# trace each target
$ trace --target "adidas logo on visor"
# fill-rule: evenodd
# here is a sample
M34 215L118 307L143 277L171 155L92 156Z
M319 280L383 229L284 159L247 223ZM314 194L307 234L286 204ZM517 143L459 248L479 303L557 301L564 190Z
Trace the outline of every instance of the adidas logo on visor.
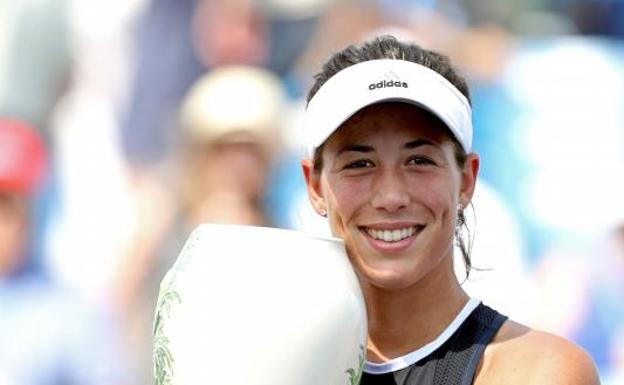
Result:
M399 77L392 71L390 71L384 75L383 79L377 82L369 84L368 89L373 90L381 88L395 87L399 87L408 88L408 83L401 81Z
M406 82L394 81L389 81L385 80L377 83L372 83L368 85L369 90L372 90L380 88L393 87L399 87L408 88L408 84Z

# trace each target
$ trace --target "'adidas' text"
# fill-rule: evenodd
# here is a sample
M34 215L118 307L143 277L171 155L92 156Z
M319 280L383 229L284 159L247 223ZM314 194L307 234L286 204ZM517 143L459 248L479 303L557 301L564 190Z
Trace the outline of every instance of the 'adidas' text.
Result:
M408 84L406 82L394 81L390 81L384 80L376 83L372 83L368 86L369 90L373 90L378 88L395 87L399 87L408 88Z

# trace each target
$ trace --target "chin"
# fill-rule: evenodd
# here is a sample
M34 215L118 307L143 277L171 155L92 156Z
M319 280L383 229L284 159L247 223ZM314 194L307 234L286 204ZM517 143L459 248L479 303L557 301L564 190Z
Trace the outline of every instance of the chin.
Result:
M386 290L401 290L406 289L418 283L427 273L416 266L400 266L404 264L382 262L375 266L367 265L363 266L359 264L358 269L360 280L366 285L375 287Z

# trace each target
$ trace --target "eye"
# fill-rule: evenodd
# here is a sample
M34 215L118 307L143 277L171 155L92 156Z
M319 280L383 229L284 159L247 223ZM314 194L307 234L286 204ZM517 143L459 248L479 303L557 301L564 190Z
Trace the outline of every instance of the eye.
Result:
M421 156L414 156L409 158L407 163L413 165L422 166L433 165L437 164L434 161L427 157Z
M349 163L343 168L348 169L354 169L372 167L374 166L373 162L367 159L359 159L357 160Z

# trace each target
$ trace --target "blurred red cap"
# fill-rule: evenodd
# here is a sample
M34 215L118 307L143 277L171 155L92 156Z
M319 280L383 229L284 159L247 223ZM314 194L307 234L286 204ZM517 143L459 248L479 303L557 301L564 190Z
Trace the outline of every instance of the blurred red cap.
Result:
M21 121L0 118L0 190L8 190L17 192L25 195L29 195L35 191L42 177L46 161L46 153L43 141L35 129Z

